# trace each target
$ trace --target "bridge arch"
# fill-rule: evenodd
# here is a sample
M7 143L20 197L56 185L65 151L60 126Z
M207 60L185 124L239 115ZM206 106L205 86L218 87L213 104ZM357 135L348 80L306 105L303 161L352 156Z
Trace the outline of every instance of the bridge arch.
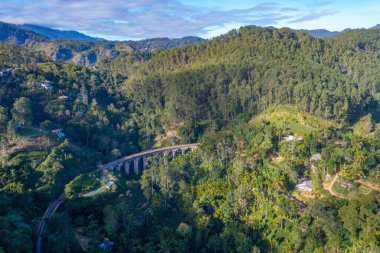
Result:
M152 156L162 155L166 158L170 154L174 159L178 153L183 154L188 150L194 150L200 145L197 143L194 144L188 144L172 146L163 148L153 149L145 151L131 155L120 158L116 160L103 165L102 166L103 169L112 170L124 171L128 175L133 171L135 175L139 175L141 166L139 164L142 160L142 170L145 170L147 165L147 157Z
M123 168L126 169L125 164L128 164L128 170L132 162L133 164L133 169L137 171L136 176L138 173L138 163L139 159L143 158L143 169L145 169L146 163L146 157L153 155L162 154L167 155L170 151L174 157L179 150L183 154L188 150L194 150L200 145L197 143L194 144L190 144L180 145L163 148L149 150L145 151L135 154L127 156L121 158L103 165L97 169L104 169L111 170L115 169L120 170ZM58 209L61 204L65 202L66 196L64 191L58 198L49 205L44 214L38 225L37 235L36 240L36 253L42 253L42 234L44 229L45 223Z

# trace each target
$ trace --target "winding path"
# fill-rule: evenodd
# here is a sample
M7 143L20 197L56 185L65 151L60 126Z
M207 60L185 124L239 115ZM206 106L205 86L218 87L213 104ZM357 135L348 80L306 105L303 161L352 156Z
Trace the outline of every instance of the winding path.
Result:
M191 144L179 145L162 148L148 150L144 151L131 155L123 157L114 161L108 163L101 166L96 170L108 169L112 169L116 166L130 160L155 154L160 153L166 154L166 152L171 151L183 150L190 149L192 150L198 147L199 143L194 143L196 144ZM37 231L36 246L36 253L42 253L42 233L43 233L46 221L55 213L60 206L65 201L66 197L64 191L60 196L49 205L41 219L38 225Z
M349 199L347 197L342 194L338 193L333 190L333 186L338 178L339 178L340 175L338 174L336 174L332 180L329 185L324 186L324 189L328 190L330 193L330 194L339 198L345 199Z

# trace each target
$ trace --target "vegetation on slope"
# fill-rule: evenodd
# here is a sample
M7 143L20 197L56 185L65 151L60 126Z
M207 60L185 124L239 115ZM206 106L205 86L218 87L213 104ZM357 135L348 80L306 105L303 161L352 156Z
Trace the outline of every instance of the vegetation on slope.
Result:
M127 53L105 61L103 67L113 71L93 70L69 64L46 61L37 54L5 44L0 47L0 62L4 68L11 68L11 73L0 77L0 140L2 146L0 172L0 252L32 252L35 223L50 201L66 189L71 195L65 206L48 223L42 239L48 252L99 252L99 244L107 238L115 242L114 252L304 252L379 251L379 185L380 142L378 108L379 53L372 39L376 37L376 29L369 31L365 48L356 46L356 31L339 35L337 39L316 39L306 34L285 29L245 27L212 40L186 47L155 52ZM93 194L81 195L96 190L99 180L96 174L84 174L97 168L98 164L157 145L157 141L164 144L201 141L200 149L174 159L151 158L144 174L127 176L122 172L108 172L114 183L109 189ZM304 177L311 178L313 191L308 195L295 189L298 180ZM56 132L65 133L66 140Z
M378 51L358 51L349 44L340 40L322 39L314 38L306 34L284 29L261 28L257 27L244 27L237 31L232 31L224 36L193 46L163 51L149 61L139 65L135 72L130 75L124 87L125 94L131 101L131 107L138 112L138 122L145 122L141 126L147 133L152 132L156 125L168 125L172 122L185 121L194 129L199 125L209 128L217 128L241 114L254 115L275 104L296 104L298 109L326 119L335 119L342 122L351 122L361 115L371 111L374 116L378 109L377 95L379 75L377 69L379 62ZM150 115L159 115L152 119Z
M99 243L106 237L115 242L114 251L119 252L195 252L303 252L375 251L379 249L378 224L379 192L363 189L344 190L356 193L347 195L350 200L333 196L323 190L322 184L326 179L326 173L333 175L340 171L345 175L339 180L346 182L353 172L357 173L356 178L364 175L372 180L379 180L378 153L378 130L370 136L363 137L353 134L353 130L342 128L334 122L318 118L289 106L271 108L251 120L236 120L218 132L203 137L199 149L174 159L150 158L148 169L144 171L139 182L126 177L130 183L124 182L126 176L121 172L113 171L118 188L96 196L91 199L79 197L68 200L67 209L73 227L81 228L89 241L87 252L97 252ZM292 196L298 179L305 176L313 179L313 197L300 202ZM298 141L286 141L282 137L294 132L303 138ZM320 153L323 160L311 164L308 159L316 153ZM367 160L361 160L362 152L366 153Z

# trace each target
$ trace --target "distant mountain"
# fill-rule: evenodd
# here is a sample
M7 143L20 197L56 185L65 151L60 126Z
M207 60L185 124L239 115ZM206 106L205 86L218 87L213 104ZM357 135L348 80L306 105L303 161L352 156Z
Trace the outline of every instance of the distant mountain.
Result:
M307 33L315 37L320 38L331 38L336 36L342 32L336 31L331 31L324 29L320 29L310 30L302 29L298 31Z
M82 33L80 33L76 31L68 31L49 28L47 27L30 24L26 24L22 25L17 26L23 29L32 31L46 36L51 39L66 39L75 40L96 41L104 41L104 39L97 38L93 37L91 37Z
M380 24L377 24L377 25L371 28L372 29L376 29L380 28Z
M32 31L22 29L16 26L16 25L0 22L0 41L3 41L18 44L18 45L25 44L47 41L49 38L43 35L36 33Z
M205 40L198 37L187 37L175 39L165 38L156 38L137 41L107 41L103 39L96 38L74 31L63 31L46 27L30 24L16 25L0 22L0 41L14 43L18 45L24 46L37 52L41 52L54 61L59 61L72 62L79 65L90 67L99 66L101 62L113 60L117 57L131 54L135 51L146 50L148 51L156 49L165 49L199 43Z
M74 63L81 66L91 67L98 66L99 62L111 60L117 57L122 54L128 54L133 53L134 49L126 42L98 41L90 41L68 40L50 40L45 42L34 44L32 49L39 52L42 52L46 55L51 59L55 61L73 62Z
M187 36L189 37L177 38L173 39L169 38L156 38L148 39L137 41L128 41L132 48L136 50L145 49L152 49L161 48L166 49L176 47L187 46L185 45L196 44L205 41L205 39L199 37L191 36Z

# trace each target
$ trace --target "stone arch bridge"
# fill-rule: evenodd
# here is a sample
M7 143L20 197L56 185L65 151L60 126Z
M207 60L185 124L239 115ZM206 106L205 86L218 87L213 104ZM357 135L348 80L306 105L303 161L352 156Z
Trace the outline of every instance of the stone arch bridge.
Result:
M182 155L188 150L193 150L197 148L199 144L195 143L193 144L188 144L172 146L163 148L153 149L123 157L114 161L108 163L101 166L102 169L113 170L117 170L121 171L123 169L128 176L130 174L130 170L132 167L134 172L137 176L139 173L139 164L142 159L142 169L145 170L146 168L146 161L149 156L153 156L162 155L166 158L169 153L174 159L179 151Z
M144 170L146 166L146 161L147 157L151 156L162 155L166 156L170 153L174 159L178 152L184 153L188 150L192 150L196 149L200 145L197 143L194 144L187 144L155 149L145 151L131 155L127 156L121 158L103 165L101 165L99 169L105 169L112 170L116 169L119 170L123 167L126 173L128 174L132 163L133 163L133 168L136 175L140 174L139 173L139 165L140 159L142 159L143 165ZM56 211L59 207L66 199L65 193L62 193L56 200L52 202L46 210L38 225L36 248L36 253L42 253L42 234L44 229L45 223Z

